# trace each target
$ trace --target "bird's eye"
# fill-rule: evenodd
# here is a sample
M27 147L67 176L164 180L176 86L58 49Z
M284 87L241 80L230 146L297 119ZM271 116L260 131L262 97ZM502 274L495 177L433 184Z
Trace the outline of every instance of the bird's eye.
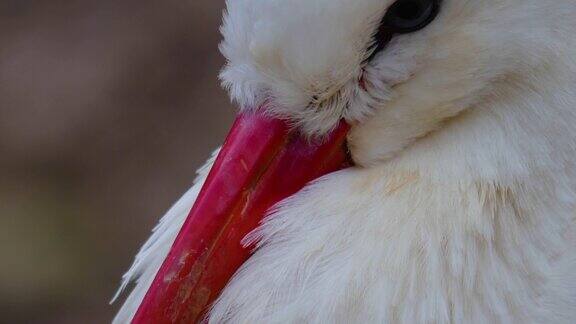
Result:
M367 58L366 62L372 60L388 43L392 38L394 34L403 34L413 32L422 29L435 19L440 9L440 4L443 0L398 0L389 7L383 19L377 32L374 36L374 41L371 45L370 51L371 55Z
M438 13L440 0L398 0L388 8L388 10L383 20L383 26L393 33L408 33L420 30L432 22Z

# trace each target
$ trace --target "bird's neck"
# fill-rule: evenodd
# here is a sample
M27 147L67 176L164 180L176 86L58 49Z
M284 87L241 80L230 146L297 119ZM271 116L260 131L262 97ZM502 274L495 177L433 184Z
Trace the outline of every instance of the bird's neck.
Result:
M496 83L484 101L449 121L440 130L433 132L417 141L391 161L385 162L425 171L433 178L442 179L464 179L492 181L515 181L520 178L543 173L576 179L570 173L576 169L576 84L576 73L556 66L547 66L527 77L521 76L509 76Z

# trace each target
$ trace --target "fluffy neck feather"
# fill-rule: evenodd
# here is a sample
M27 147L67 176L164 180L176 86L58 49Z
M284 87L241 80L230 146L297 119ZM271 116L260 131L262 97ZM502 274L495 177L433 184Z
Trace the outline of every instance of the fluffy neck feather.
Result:
M421 120L395 120L391 130L391 123L383 118L389 118L390 113L385 112L363 125L356 127L351 137L352 152L356 161L363 165L376 165L384 163L402 164L407 167L427 170L434 178L443 179L449 174L454 177L503 181L538 172L568 172L567 167L574 165L576 130L576 90L574 86L576 79L576 66L568 54L560 60L534 68L521 75L504 75L480 96L478 102L456 116L439 123L432 116L429 125L423 128Z

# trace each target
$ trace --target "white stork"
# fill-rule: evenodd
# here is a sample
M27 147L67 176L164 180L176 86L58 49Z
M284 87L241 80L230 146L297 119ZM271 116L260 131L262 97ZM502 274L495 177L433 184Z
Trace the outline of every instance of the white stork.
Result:
M293 145L304 147L319 139L331 146L339 145L333 134L346 134L347 126L337 126L343 120L351 127L345 138L353 165L315 180L271 209L261 225L242 242L254 252L219 294L196 287L176 287L179 301L213 306L201 311L210 323L576 323L576 0L227 0L221 50L229 62L220 75L231 96L241 107L241 117L271 120L254 123L257 141L271 134L301 132L307 139ZM204 275L207 269L188 268L185 273L169 272L170 265L158 276L162 263L185 264L192 249L178 259L166 258L215 160L212 159L199 172L194 185L163 218L125 276L122 290L132 279L138 283L114 321L130 323L145 299L163 298L148 292L174 280ZM248 156L261 154L252 139L235 141L236 133L224 147L222 161L247 170L266 163L259 160L248 166L227 145L243 149ZM146 317L146 309L135 323L192 322L200 318L182 315L180 307L196 306L174 304L161 310L161 317ZM218 194L239 185L228 179L220 189L202 198L206 208L219 208ZM291 169L275 169L277 178L300 178ZM318 156L305 162L289 161L295 167L313 167ZM235 171L228 166L219 165L214 177ZM287 131L275 121L283 120L293 127ZM259 174L249 179L259 182L266 175ZM212 254L195 256L206 261Z

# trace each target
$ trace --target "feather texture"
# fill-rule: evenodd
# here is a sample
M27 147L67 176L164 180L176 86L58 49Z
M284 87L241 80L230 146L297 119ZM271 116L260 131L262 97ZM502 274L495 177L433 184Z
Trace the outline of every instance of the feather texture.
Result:
M186 218L189 213L219 151L219 149L213 153L211 158L197 172L197 177L194 181L193 185L168 211L161 219L158 225L154 228L152 236L145 243L137 254L131 267L123 277L121 286L112 300L113 303L128 286L131 282L135 281L136 285L115 318L113 323L129 323L136 312L147 291L170 249Z
M576 323L576 71L575 2L562 0L444 0L438 18L426 28L414 34L398 36L370 61L365 62L373 33L391 0L228 0L222 31L224 38L221 49L228 62L220 77L233 98L245 111L266 101L269 114L285 117L309 134L323 134L342 117L354 124L348 141L356 166L320 179L275 207L261 227L245 240L256 252L234 277L208 315L210 323ZM154 276L185 216L183 210L192 205L200 180L187 195L178 212L169 212L125 278L124 288L130 279L140 278L136 288L117 318L118 323L127 322Z

